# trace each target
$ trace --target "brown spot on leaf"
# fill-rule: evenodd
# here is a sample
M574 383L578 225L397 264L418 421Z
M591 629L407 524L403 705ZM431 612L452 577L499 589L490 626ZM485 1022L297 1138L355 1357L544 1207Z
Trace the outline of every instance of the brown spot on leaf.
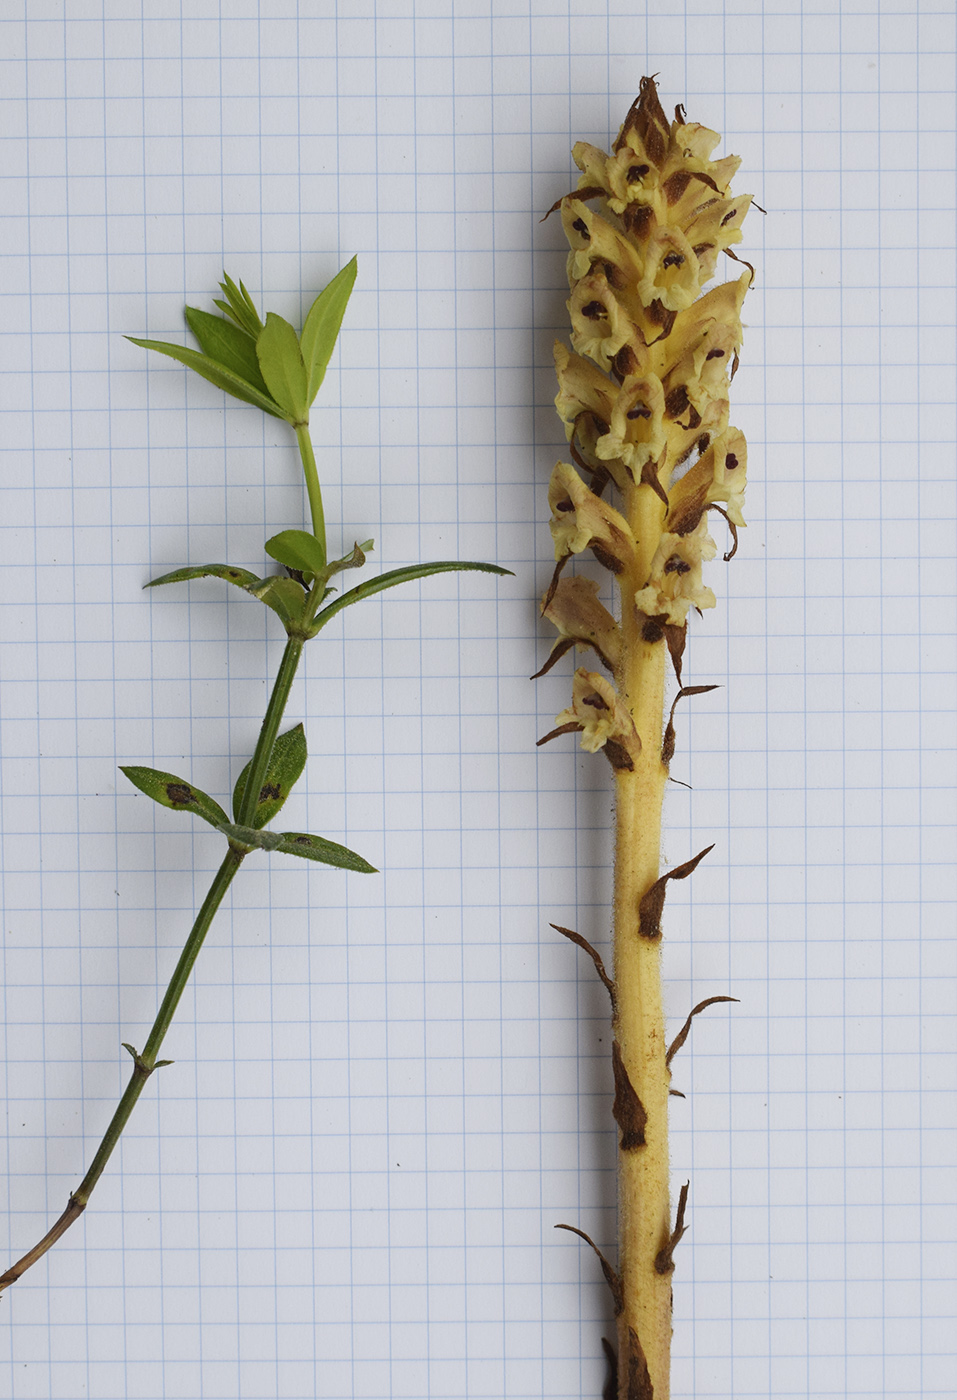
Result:
M282 794L279 785L272 783L267 783L261 788L259 802L280 800Z
M674 879L684 879L690 876L700 862L713 848L713 843L699 852L696 856L667 872L654 882L642 897L639 904L639 934L652 941L661 937L661 916L664 906L667 883Z
M167 783L166 792L169 801L175 805L189 805L197 800L190 786L184 783Z
M619 1044L616 1038L612 1047L612 1059L615 1089L615 1095L612 1112L621 1132L620 1145L621 1151L631 1151L646 1144L645 1129L647 1122L647 1113L632 1085L623 1061Z

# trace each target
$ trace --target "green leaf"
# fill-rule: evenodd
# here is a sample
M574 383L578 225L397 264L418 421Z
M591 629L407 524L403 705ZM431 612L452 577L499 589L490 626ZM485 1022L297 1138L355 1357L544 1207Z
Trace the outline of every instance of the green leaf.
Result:
M256 387L208 356L187 347L128 336L128 340L141 347L154 350L184 364L221 389L242 401L254 404L273 416L286 417L285 412L274 400L260 392Z
M281 575L272 575L260 581L258 586L249 590L257 598L276 612L286 626L297 624L301 619L307 595L295 580Z
M231 823L221 828L223 834L236 843L251 849L257 848L272 852L290 854L340 868L363 873L377 873L376 869L355 852L339 844L313 834L294 832L276 833Z
M141 766L121 766L121 770L140 791L161 805L176 810L190 811L220 830L228 822L228 816L215 800L198 788L173 774Z
M340 868L362 873L378 873L376 868L350 849L321 837L309 833L283 832L281 844L275 848L278 852L294 855Z
M217 300L216 304L255 340L263 328L263 324L253 301L242 282L237 286L224 270L223 281L219 284L227 299L226 303Z
M283 416L294 424L308 422L309 401L307 394L308 378L296 332L288 322L274 313L267 313L266 324L256 340L256 352L263 378L271 395L280 408Z
M315 635L334 616L345 608L386 589L407 582L446 572L467 571L477 571L502 575L511 575L512 571L487 563L460 561L445 561L405 567L390 571L361 583L331 603L318 614L310 630L310 636Z
M302 355L308 375L307 403L311 405L322 382L337 339L347 304L355 281L357 270L357 260L355 256L330 282L315 300L306 318L301 335Z
M311 533L301 530L286 530L268 539L264 547L267 554L278 562L294 569L315 575L323 571L326 562L321 542Z
M250 825L257 829L264 827L280 810L302 772L307 758L307 747L302 723L276 739L260 792L258 804ZM239 821L251 760L241 772L234 789L232 804L234 818Z
M205 577L217 577L251 592L263 582L257 575L249 571L225 564L204 564L204 565L183 567L170 572L148 582L145 587L153 587L171 583L177 583Z
M268 397L268 391L260 370L255 347L255 341L241 328L231 321L187 305L185 312L187 323L206 354L211 358Z

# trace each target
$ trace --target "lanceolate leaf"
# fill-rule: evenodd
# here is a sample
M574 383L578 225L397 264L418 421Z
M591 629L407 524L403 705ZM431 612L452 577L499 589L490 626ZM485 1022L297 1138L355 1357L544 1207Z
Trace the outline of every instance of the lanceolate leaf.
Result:
M263 378L271 395L280 408L283 416L295 425L308 420L309 400L307 396L308 378L296 332L288 322L274 313L268 313L265 325L256 342L256 352Z
M149 582L145 587L155 587L163 584L185 582L205 577L216 577L240 587L276 612L285 626L294 625L300 620L306 596L300 584L285 576L273 575L261 578L249 571L223 564L208 564L177 569Z
M332 280L315 300L306 318L301 335L302 354L308 376L307 402L311 405L322 382L338 336L344 313L356 278L357 262L355 256Z
M190 811L220 830L228 822L228 816L216 801L194 785L170 773L141 766L121 766L121 770L138 789L161 805L175 810Z
M256 353L255 342L245 331L232 321L192 307L185 307L185 317L191 330L207 355L254 387L259 392L268 397L268 390L262 377Z
M323 570L326 561L320 541L312 534L302 530L286 530L270 538L265 544L265 551L269 556L288 567L313 574L318 574Z
M190 348L167 343L126 336L131 342L144 348L155 350L187 366L224 391L241 400L255 405L273 416L286 417L285 413L276 402L247 381L208 356Z
M276 739L267 771L260 790L258 805L250 824L257 829L264 827L282 807L303 770L307 757L307 746L302 723ZM246 764L240 775L234 789L232 803L234 819L239 820L250 764Z
M294 855L332 866L361 873L377 873L376 868L353 851L339 844L313 834L293 832L284 832L281 843L276 849L281 853Z
M446 572L477 571L502 575L510 575L511 571L492 564L464 561L444 561L405 567L390 571L359 584L323 609L316 618L310 635L315 635L332 617L345 608L386 589L407 582Z
M262 581L257 575L249 571L225 564L205 564L198 566L188 566L177 569L150 581L144 586L149 587L194 580L205 577L218 577L247 591L252 591L254 587L260 586Z
M294 832L276 833L236 824L231 824L221 828L226 836L241 845L298 856L332 866L361 873L377 873L376 869L355 852L339 844L313 834Z

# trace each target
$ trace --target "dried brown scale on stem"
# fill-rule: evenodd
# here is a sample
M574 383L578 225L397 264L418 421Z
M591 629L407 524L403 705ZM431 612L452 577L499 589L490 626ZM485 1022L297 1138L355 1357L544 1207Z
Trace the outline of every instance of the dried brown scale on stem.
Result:
M712 159L719 135L687 119L681 106L668 121L653 78L645 78L610 153L582 141L572 151L581 174L578 188L555 203L569 243L571 345L556 343L557 407L574 461L557 463L549 487L556 569L541 608L560 634L541 675L574 647L592 649L613 679L582 667L574 673L572 702L542 742L577 732L586 752L604 752L614 770L616 795L615 952L612 978L589 943L558 925L559 931L588 951L613 998L614 1114L619 1127L618 1357L605 1393L621 1400L669 1400L672 1255L685 1229L686 1187L672 1226L667 1139L670 1057L687 1036L691 1016L668 1052L665 1036L660 971L661 920L668 881L689 877L707 851L661 873L661 807L675 746L674 703L665 717L667 660L680 687L689 613L716 605L703 568L718 552L707 528L711 511L725 516L736 550L748 466L745 438L729 421L729 384L738 365L742 338L741 307L754 270L705 291L723 251L731 257L752 199L729 188L739 158ZM572 557L589 552L617 584L618 619L599 601L596 583L562 572ZM679 689L675 700L714 688L696 684ZM609 484L618 489L617 502L602 499Z

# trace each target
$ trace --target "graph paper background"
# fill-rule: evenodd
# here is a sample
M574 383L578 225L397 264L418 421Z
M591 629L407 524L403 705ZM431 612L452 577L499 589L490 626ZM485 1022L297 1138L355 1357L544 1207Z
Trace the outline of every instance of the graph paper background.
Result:
M116 765L146 762L190 776L222 798L250 750L281 644L263 610L211 583L144 596L141 584L162 569L219 558L262 571L262 538L303 518L294 447L282 426L126 343L124 333L178 338L184 301L206 306L224 267L291 320L354 252L360 278L313 423L335 541L375 536L378 567L441 557L497 558L515 578L443 577L363 605L311 647L288 714L305 720L312 757L288 822L350 843L383 870L374 878L251 861L211 937L167 1044L176 1064L153 1081L85 1218L0 1308L0 1392L13 1397L314 1398L598 1397L610 1303L592 1255L552 1225L569 1221L613 1247L613 1162L604 993L549 921L608 938L610 794L606 771L566 742L533 748L567 697L570 659L535 686L526 679L546 655L534 603L550 571L545 482L563 440L552 408L551 340L565 328L562 229L539 216L571 184L570 144L612 139L644 72L744 157L738 187L756 194L744 248L758 270L733 417L750 438L749 526L733 566L711 568L720 606L693 627L688 679L723 686L683 712L667 812L666 856L674 862L716 842L694 879L669 893L665 963L673 1025L709 994L741 998L700 1018L675 1067L674 1180L692 1180L691 1228L677 1259L674 1395L681 1397L953 1395L957 933L955 871L955 20L950 0L892 5L695 0L651 10L618 0L341 1L10 0L1 7L0 550L4 1164L0 1200L4 1261L27 1249L60 1211L99 1139L129 1066L120 1041L140 1043L220 848L215 838L125 787Z

